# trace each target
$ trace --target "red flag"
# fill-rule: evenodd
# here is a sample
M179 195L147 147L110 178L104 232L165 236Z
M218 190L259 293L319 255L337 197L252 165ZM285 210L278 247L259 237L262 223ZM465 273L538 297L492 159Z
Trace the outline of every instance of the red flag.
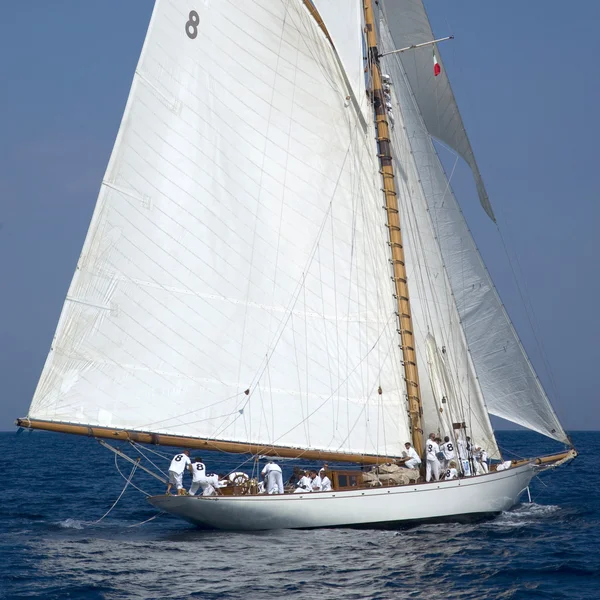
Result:
M433 52L434 76L438 76L441 72L441 68L438 62L435 53L435 49Z

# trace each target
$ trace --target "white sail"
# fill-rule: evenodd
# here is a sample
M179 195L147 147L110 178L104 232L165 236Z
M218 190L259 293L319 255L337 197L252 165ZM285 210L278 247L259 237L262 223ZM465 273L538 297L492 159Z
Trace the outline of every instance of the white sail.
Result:
M364 46L363 39L364 20L363 9L363 0L311 0L325 24L348 79L351 89L352 99L359 107L367 122L372 120L372 107L366 94Z
M29 414L31 418L264 444L399 455L409 435L388 250L373 129L348 101L348 78L328 41L300 0L251 0L239 1L157 0L122 122L85 243ZM352 85L360 85L356 71L351 73Z
M478 379L471 384L472 395L491 413L568 444L568 439L558 420L521 344L483 263L444 173L430 136L434 135L423 116L431 109L429 104L421 105L421 96L412 93L411 79L405 68L406 60L393 56L386 59L388 68L393 76L403 124L402 136L407 138L408 146L404 149L415 159L417 183L413 178L410 184L417 191L410 196L412 211L422 189L431 230L419 226L418 239L412 246L417 249L436 244L443 258L443 271L440 263L433 267L431 257L435 251L421 251L422 259L417 256L410 282L412 295L415 289L420 290L421 281L443 281L449 284L448 306L443 306L433 298L427 303L438 313L438 308L449 310L451 315L448 327L458 337L451 345L446 343L450 353L466 353L460 342L461 334L468 344L468 353L475 368ZM421 15L421 0L403 4L407 10L409 5ZM403 227L410 228L416 218L406 213ZM402 46L411 44L414 38L410 37L396 41ZM443 78L440 82L441 93L448 88ZM426 74L432 72L432 66L429 62L424 68ZM478 393L479 388L483 392L484 404ZM385 41L386 26L381 30ZM409 241L416 237L409 235Z
M391 94L395 123L392 133L392 144L395 154L396 180L398 191L412 313L419 368L424 432L436 432L453 437L459 432L452 427L454 423L465 423L468 435L477 443L486 448L494 458L500 456L481 390L473 366L448 277L444 267L444 258L437 243L435 227L428 208L427 190L422 183L417 155L420 149L414 146L411 134L413 126L410 113L406 114L405 107L411 100L410 86L402 77L398 55L383 57L383 69L392 76ZM384 20L380 29L380 46L382 52L393 50L393 43Z
M481 203L487 214L495 221L495 217L459 111L440 54L435 50L437 60L441 67L441 73L434 77L432 47L428 46L400 54L399 59L404 69L407 82L410 86L420 110L423 123L431 135L447 144L463 157L472 170ZM408 0L400 2L393 0L380 0L396 49L431 41L435 38L422 0Z

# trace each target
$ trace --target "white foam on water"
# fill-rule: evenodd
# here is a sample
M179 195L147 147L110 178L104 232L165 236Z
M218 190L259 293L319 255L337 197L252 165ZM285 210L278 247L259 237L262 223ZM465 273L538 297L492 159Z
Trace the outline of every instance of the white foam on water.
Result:
M537 523L550 517L561 510L561 507L556 505L542 505L534 503L528 503L520 505L513 509L502 513L498 518L491 522L491 525L503 527L521 527Z
M59 526L65 528L79 529L83 529L83 522L75 519L74 519L69 518L65 520L58 523Z

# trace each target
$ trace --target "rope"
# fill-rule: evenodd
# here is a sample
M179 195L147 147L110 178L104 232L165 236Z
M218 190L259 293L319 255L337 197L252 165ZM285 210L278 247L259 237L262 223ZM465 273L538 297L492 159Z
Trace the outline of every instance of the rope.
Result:
M128 526L127 528L131 528L140 526L153 520L162 515L167 514L167 513L161 511L155 515L146 520L139 523Z
M100 522L109 514L119 501L123 495L128 486L131 482L131 480L137 468L138 464L134 464L130 473L129 478L127 478L125 486L116 500L106 513L99 519L91 523L96 524ZM115 453L115 465L118 471L122 474L118 467L117 460L117 456Z

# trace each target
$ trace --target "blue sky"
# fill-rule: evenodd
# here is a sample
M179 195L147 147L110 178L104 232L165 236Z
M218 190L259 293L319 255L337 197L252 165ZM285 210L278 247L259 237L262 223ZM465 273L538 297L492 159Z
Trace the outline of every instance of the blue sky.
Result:
M596 0L578 0L569 11L559 0L498 1L464 0L429 0L426 4L437 36L453 33L457 39L440 47L510 258L509 262L497 231L479 206L469 170L460 163L452 183L498 289L563 423L569 429L600 429L600 411L595 375L600 325L596 305L600 289L597 246L600 225L597 105L600 97L595 41L600 5ZM119 123L153 4L152 0L105 0L98 2L75 0L21 0L4 4L0 30L1 130L0 140L0 430L11 429L14 418L25 415L51 341L58 317L85 235ZM451 167L455 158L442 152L442 160ZM525 299L524 305L513 275L513 268Z

